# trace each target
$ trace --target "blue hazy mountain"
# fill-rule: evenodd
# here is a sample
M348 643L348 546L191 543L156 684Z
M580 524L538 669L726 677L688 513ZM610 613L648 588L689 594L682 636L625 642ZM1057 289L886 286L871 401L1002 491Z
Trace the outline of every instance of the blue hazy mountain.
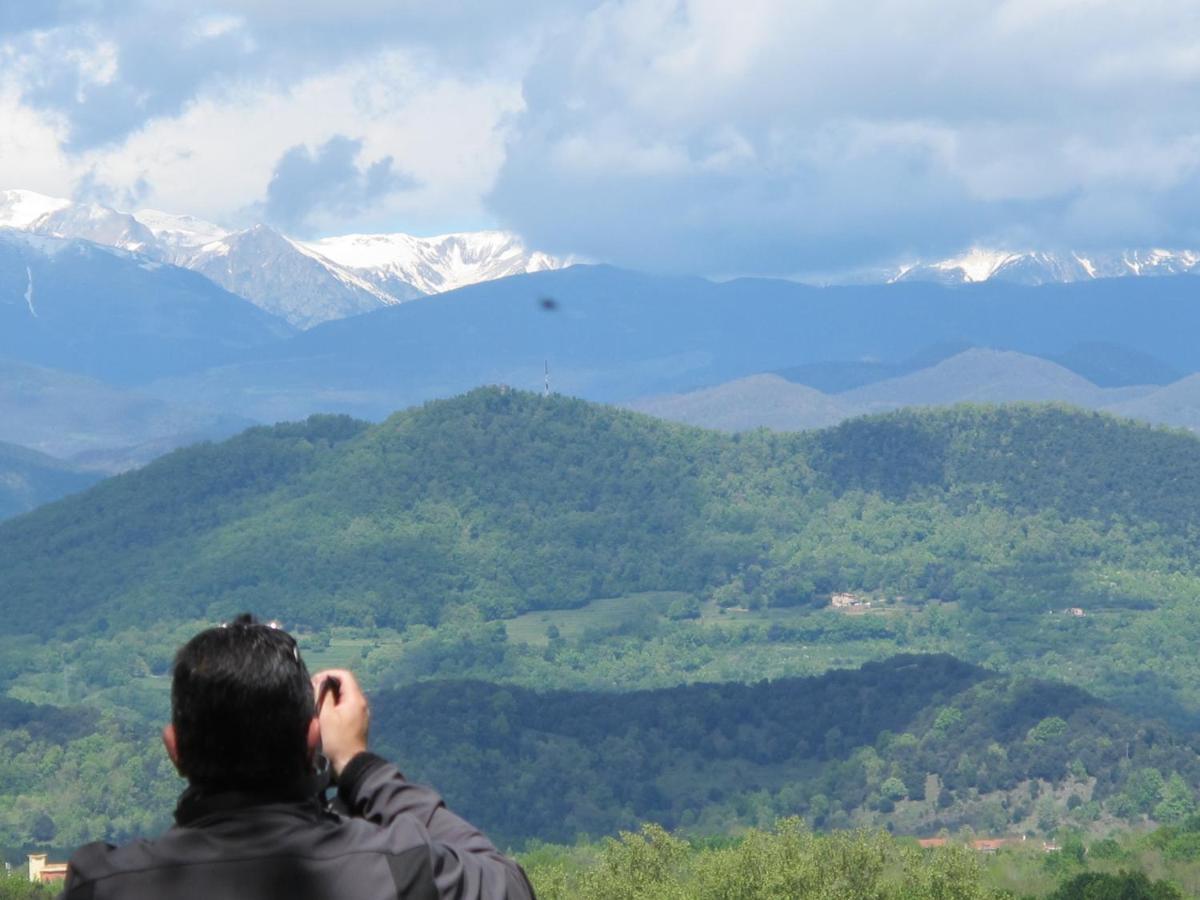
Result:
M739 431L763 427L781 431L805 430L827 426L855 416L907 407L945 406L962 403L1060 402L1091 409L1119 411L1128 417L1196 427L1200 419L1194 412L1183 421L1163 415L1166 409L1186 410L1186 404L1164 400L1168 389L1146 384L1102 388L1073 371L1045 358L1013 352L972 347L933 365L832 394L770 374L738 379L710 388L685 393L651 396L628 404L631 408L670 420L728 431Z
M1075 372L1100 387L1125 387L1135 385L1168 385L1182 378L1185 373L1148 353L1139 351L1112 342L1095 342L1076 345L1065 352L1052 357L1053 361Z
M912 373L937 364L972 347L964 342L950 342L932 346L900 362L888 362L872 359L846 360L828 360L787 367L772 373L790 382L808 386L827 394L841 392Z
M0 229L0 357L88 375L121 385L217 366L235 354L290 335L291 327L197 274L132 254L79 240L60 240Z
M1000 347L1050 359L1080 345L1114 343L1182 372L1200 371L1200 347L1192 337L1200 323L1199 282L1194 276L1106 280L1032 287L1000 282L952 287L922 283L817 288L780 280L746 279L716 283L697 278L651 276L600 265L508 277L316 327L293 338L244 353L239 363L196 377L170 379L155 386L156 391L265 421L335 410L378 419L394 409L491 382L540 389L548 361L552 389L596 400L618 403L651 394L687 391L763 372L784 370L832 359L910 360L932 347Z
M840 393L913 373L938 364L969 349L1001 349L973 347L961 341L934 345L903 361L889 362L869 359L851 360L831 360L789 367L772 373L794 383L809 386L827 394ZM1167 385L1180 379L1184 373L1147 353L1109 342L1096 342L1075 345L1064 352L1052 356L1050 360L1101 387L1125 387L1139 385Z
M101 473L84 471L67 462L12 444L0 443L0 519L7 518L33 509L42 504L88 488L102 477Z

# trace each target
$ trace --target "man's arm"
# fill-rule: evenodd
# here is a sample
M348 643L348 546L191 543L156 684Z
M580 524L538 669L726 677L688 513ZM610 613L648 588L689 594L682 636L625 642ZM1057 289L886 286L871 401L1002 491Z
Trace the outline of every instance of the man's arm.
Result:
M440 795L429 788L409 782L393 765L366 750L370 708L353 675L344 669L319 673L314 679L316 696L322 697L321 685L331 677L338 679L338 687L318 710L323 746L338 783L339 797L352 814L385 827L400 816L413 816L430 835L435 877L441 894L465 900L533 900L533 890L517 863L500 853L481 831L447 809Z

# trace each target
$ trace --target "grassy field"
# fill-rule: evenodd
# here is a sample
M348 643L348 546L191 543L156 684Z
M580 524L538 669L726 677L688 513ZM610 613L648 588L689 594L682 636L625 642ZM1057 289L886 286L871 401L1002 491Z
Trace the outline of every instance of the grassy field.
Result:
M335 629L326 646L313 636L300 633L296 635L309 671L314 673L325 669L340 668L353 670L359 667L365 656L373 650L387 648L399 651L404 642L403 637L395 631L381 629L374 634L368 635L356 630Z
M310 672L342 667L355 671L368 689L431 677L475 677L549 688L628 690L702 681L745 681L820 674L832 668L851 668L905 649L890 636L845 641L827 636L811 641L763 639L764 630L775 624L803 629L819 619L829 622L831 613L809 607L766 609L722 608L713 602L699 603L688 593L663 591L600 599L578 608L532 612L503 621L510 655L507 663L493 670L459 654L456 662L432 670L421 664L396 667L407 660L428 659L434 647L446 648L484 623L452 620L437 629L416 625L404 631L382 628L335 628L313 632L294 631ZM57 653L43 652L42 665L10 674L4 694L18 700L59 705L87 702L108 706L130 706L160 714L169 699L168 661L178 646L206 623L198 622L180 626L134 647L119 638L86 642ZM875 603L871 608L845 611L847 618L890 616L911 611L901 602ZM96 672L128 671L124 678L99 680ZM937 639L927 635L920 650L937 650ZM750 625L759 632L748 640L738 633ZM557 649L550 647L552 632L562 639ZM688 607L692 618L678 618L682 607ZM729 640L712 639L727 632Z
M578 639L589 629L597 629L609 633L636 621L640 617L651 616L662 621L667 621L666 613L672 602L690 596L680 592L651 592L597 600L577 609L535 611L504 621L510 641L542 646L548 644L547 630L552 626L556 626L563 638Z
M667 613L673 603L690 599L689 593L664 591L634 594L621 597L599 599L579 608L567 610L545 610L528 613L505 621L510 640L539 646L548 644L547 630L554 625L563 638L577 639L590 629L611 633L625 625L635 625L639 618L650 617L664 623L670 621ZM811 615L814 610L808 607L776 608L753 610L737 607L725 609L711 601L699 605L699 619L686 620L707 626L734 627L750 624L794 624ZM850 616L894 615L904 611L904 604L893 601L887 604L845 611Z
M580 608L538 611L504 620L508 646L517 651L516 662L494 675L485 670L464 671L461 675L511 681L534 687L563 687L626 690L701 681L721 682L820 674L832 668L851 668L900 650L892 639L823 640L806 643L754 640L710 641L713 631L735 632L748 626L798 625L815 615L828 615L810 608L753 610L721 608L714 603L699 604L699 617L678 620L669 614L693 599L682 592L649 592L596 600ZM458 626L449 625L437 630L417 626L405 632L382 629L335 629L323 635L296 634L310 671L346 667L356 671L368 688L395 683L394 666L411 653L424 654L439 635L455 634ZM848 617L890 615L899 611L896 605L847 612ZM552 632L570 646L549 657ZM454 671L442 669L429 677L455 677ZM411 670L401 680L425 677Z

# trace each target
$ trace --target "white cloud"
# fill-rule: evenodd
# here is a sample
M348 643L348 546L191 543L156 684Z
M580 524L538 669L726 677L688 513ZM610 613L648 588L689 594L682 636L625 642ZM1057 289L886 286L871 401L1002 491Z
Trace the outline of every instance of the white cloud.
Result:
M60 149L66 136L65 123L55 121L53 116L38 113L21 103L18 90L0 81L0 121L5 124L0 130L0 169L7 183L3 187L21 187L53 195L62 196L69 192L69 185L74 179L73 171L75 167Z
M409 54L392 52L284 87L248 81L203 93L176 116L156 118L118 144L68 156L59 149L67 127L50 125L53 117L19 106L11 89L7 101L11 116L20 116L23 127L0 138L0 168L13 185L30 185L30 176L18 177L19 171L34 171L42 188L65 196L84 173L119 192L144 181L151 191L139 202L164 209L183 211L222 222L236 221L239 213L263 197L277 162L286 150L299 144L315 147L342 133L362 139L365 159L393 156L397 168L412 175L420 186L390 199L370 214L375 226L390 222L417 230L442 230L457 218L479 221L487 218L480 201L502 163L505 121L521 108L519 84L461 80L424 68ZM321 223L326 231L346 230L362 223L328 217Z
M203 40L208 40L244 30L246 24L244 18L240 16L225 14L203 15L192 24L192 31L196 38Z
M315 153L337 135L360 144L359 164L388 159L416 184L371 206L324 210L315 224L325 231L386 228L434 232L499 220L541 247L629 264L698 271L785 272L956 250L997 239L1061 245L1085 240L1180 245L1196 237L1193 210L1200 197L1200 128L1193 120L1200 92L1200 8L1188 0L858 0L854 5L826 0L515 0L510 4L398 4L384 0L220 0L186 16L166 0L91 0L91 15L0 38L0 111L19 126L0 136L0 168L13 183L64 194L83 179L121 194L149 189L148 204L228 221L261 201L282 154L300 145Z
M1200 10L1186 0L1130 4L1113 0L866 0L853 4L759 0L734 5L718 0L615 0L602 5L558 37L527 78L528 112L517 126L492 202L504 219L540 246L633 264L685 270L774 271L864 263L914 252L937 253L1015 236L1052 245L1101 239L1133 244L1195 238L1190 212L1197 198L1198 127L1190 114L1200 97ZM1103 228L1085 218L1110 209L1114 220Z

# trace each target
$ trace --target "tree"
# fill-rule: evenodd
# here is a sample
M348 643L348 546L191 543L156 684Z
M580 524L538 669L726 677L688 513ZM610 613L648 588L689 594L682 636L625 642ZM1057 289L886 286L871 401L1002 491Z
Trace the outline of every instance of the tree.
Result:
M907 798L907 789L904 783L900 778L893 776L884 780L880 786L879 790L882 797L893 802L896 802Z
M1154 808L1154 818L1165 824L1173 824L1182 822L1195 812L1195 802L1193 793L1190 787L1178 772L1174 772L1162 788L1162 799Z
M1143 872L1130 872L1123 870L1117 874L1090 872L1080 874L1064 882L1047 900L1183 900L1183 893L1166 881L1159 880L1152 882Z

